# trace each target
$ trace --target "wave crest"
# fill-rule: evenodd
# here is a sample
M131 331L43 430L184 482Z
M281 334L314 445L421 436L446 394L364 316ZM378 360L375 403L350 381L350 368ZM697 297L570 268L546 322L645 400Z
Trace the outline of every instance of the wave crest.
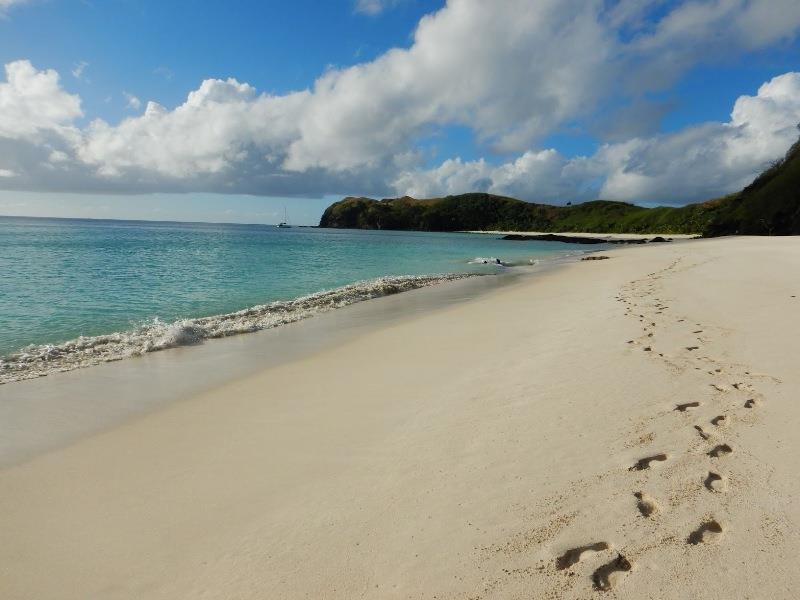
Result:
M230 313L194 319L185 319L169 323L156 319L132 330L96 336L84 336L59 344L32 345L0 359L0 384L44 376L51 373L66 371L176 347L198 344L205 340L258 331L298 321L308 317L369 299L395 294L448 281L477 276L476 274L444 274L446 275L382 277L304 296L288 301L278 301Z

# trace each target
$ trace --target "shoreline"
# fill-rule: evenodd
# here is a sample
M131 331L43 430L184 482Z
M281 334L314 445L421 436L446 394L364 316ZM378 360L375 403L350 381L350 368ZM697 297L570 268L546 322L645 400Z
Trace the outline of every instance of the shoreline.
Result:
M56 344L34 344L0 357L0 386L70 371L143 356L149 353L197 345L207 341L266 330L286 325L361 302L440 284L489 274L452 273L426 276L384 276L306 295L286 301L277 301L245 308L235 312L163 322L158 319L134 329L92 336L82 336Z
M250 335L234 335L210 340L203 344L178 346L123 359L11 382L0 385L0 468L20 463L178 402L183 401L267 369L309 357L371 332L410 319L422 312L442 310L513 284L520 278L532 277L562 265L564 261L555 260L540 264L534 269L488 276L464 277L353 303L274 327L255 331ZM115 393L109 397L109 387Z
M145 356L151 353L183 347L193 347L204 343L239 335L273 329L361 302L463 279L510 275L509 269L527 269L535 265L556 265L595 250L576 248L568 253L538 259L532 264L499 263L505 270L491 273L469 271L423 275L388 275L355 282L338 287L314 292L287 300L279 300L247 307L233 312L165 321L155 318L135 328L90 336L81 336L57 343L32 344L0 356L0 388L8 384ZM467 264L480 264L474 259ZM493 262L484 262L491 267Z
M798 238L723 238L686 243L602 250L611 260L574 262L434 310L423 309L331 345L252 372L0 471L0 529L6 542L0 549L0 597L18 599L229 597L273 598L537 597L586 598L600 582L620 598L793 597L795 556L800 547L800 454L794 451L800 415L796 402L800 287L788 276L800 261ZM352 314L387 300L402 303L447 285L353 306ZM114 395L111 377L103 383L106 396Z

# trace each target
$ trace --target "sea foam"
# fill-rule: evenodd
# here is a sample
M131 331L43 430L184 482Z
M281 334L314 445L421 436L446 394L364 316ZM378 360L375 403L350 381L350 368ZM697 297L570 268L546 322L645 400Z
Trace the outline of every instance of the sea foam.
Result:
M455 280L476 276L476 274L444 274L446 275L382 277L304 296L288 301L278 301L225 314L166 323L157 319L128 331L96 336L84 336L59 344L32 345L0 359L0 384L44 376L56 372L66 371L176 347L201 343L205 340L258 331L286 324L362 301Z

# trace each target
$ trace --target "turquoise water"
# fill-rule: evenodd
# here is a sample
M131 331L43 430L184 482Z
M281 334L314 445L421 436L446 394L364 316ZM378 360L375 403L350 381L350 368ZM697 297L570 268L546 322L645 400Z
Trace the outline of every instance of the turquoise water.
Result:
M468 264L475 257L496 257L515 264L576 251L570 244L502 241L495 236L466 234L336 230L304 228L278 229L272 226L216 224L20 218L0 217L0 357L32 344L56 344L82 336L94 336L128 330L156 320L164 322L222 314L278 300L284 300L386 275L424 275L444 273L497 272L503 267Z

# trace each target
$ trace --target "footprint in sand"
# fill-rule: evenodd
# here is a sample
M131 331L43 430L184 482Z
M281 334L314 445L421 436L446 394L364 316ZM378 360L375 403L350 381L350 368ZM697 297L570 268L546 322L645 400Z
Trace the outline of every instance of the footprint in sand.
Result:
M715 519L711 519L705 522L688 536L687 541L688 544L696 545L707 541L708 534L721 534L723 530L721 525ZM716 537L715 535L710 537Z
M700 403L695 401L696 402L690 402L676 405L674 411L684 412L691 408L695 408L700 406Z
M698 432L702 439L707 440L709 439L710 435L703 430L701 426L697 425L694 425L694 427Z
M719 427L726 418L726 416L724 415L719 415L710 420L711 424L717 427Z
M714 492L718 492L722 491L723 483L723 478L718 474L714 472L710 471L704 481L704 486L710 491Z
M756 403L755 399L749 399L744 403L744 407L747 408L752 408Z
M598 568L592 575L592 579L595 589L599 591L608 591L612 589L613 585L611 577L614 573L621 572L627 572L632 569L632 565L628 559L619 553L616 558Z
M559 570L563 570L568 568L579 562L583 554L588 551L592 551L597 552L609 549L609 544L605 542L599 542L590 544L570 549L556 559L556 568Z
M707 454L712 457L717 458L723 455L731 453L734 450L727 444L720 444L716 446Z
M667 455L663 453L639 459L633 466L629 468L629 471L637 471L646 470L650 468L650 464L655 461L661 462L667 460Z
M637 499L637 507L642 516L649 517L658 511L658 505L653 498L642 492L635 492L634 495Z

